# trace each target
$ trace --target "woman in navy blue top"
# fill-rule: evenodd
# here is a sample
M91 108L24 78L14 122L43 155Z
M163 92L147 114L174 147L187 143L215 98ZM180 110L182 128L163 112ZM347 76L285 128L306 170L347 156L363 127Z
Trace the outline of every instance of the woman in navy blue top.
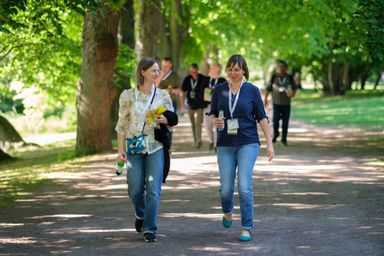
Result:
M244 80L249 78L249 72L245 59L240 55L233 55L227 62L226 69L228 81L217 85L214 90L212 97L210 116L211 116L217 129L217 154L220 178L220 192L222 209L224 214L222 221L223 226L228 228L232 225L234 204L234 187L237 168L239 199L240 199L241 221L242 230L239 239L241 241L249 241L251 238L250 232L253 227L253 198L252 181L253 171L260 145L257 129L257 121L260 125L267 140L267 155L270 162L274 156L274 150L271 138L267 115L266 115L263 102L261 98L259 89L252 84Z

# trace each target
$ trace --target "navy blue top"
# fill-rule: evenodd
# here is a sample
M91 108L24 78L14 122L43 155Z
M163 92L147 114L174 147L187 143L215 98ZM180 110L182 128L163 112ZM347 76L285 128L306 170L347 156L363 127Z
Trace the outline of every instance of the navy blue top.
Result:
M209 115L213 115L218 116L220 110L224 110L225 124L225 128L221 132L218 128L217 146L236 146L254 143L260 143L257 128L257 122L258 122L267 117L258 87L248 82L244 82L240 90L238 102L232 117L238 119L239 124L239 128L236 135L227 135L227 122L226 120L231 118L229 108L229 88L228 81L220 84L216 85L212 96L211 109Z

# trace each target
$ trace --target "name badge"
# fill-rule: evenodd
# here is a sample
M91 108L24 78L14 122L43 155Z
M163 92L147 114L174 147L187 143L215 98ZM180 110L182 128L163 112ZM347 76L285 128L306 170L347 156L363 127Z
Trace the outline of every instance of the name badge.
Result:
M227 122L228 127L227 131L228 135L237 135L238 130L239 126L238 119L228 119Z
M191 91L190 93L190 97L191 99L195 99L196 95L196 92L195 91Z

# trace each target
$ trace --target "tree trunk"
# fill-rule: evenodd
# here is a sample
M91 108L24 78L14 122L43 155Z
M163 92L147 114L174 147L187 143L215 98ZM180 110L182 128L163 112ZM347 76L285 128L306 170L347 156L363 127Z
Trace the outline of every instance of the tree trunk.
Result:
M119 12L110 10L105 6L101 6L98 10L89 12L85 15L83 31L83 55L81 77L78 88L77 101L77 135L76 148L78 152L85 153L93 153L111 150L112 146L110 132L110 114L112 101L116 94L116 90L113 81L114 68L118 47L117 34L119 19Z
M138 21L139 35L139 39L137 47L137 53L138 59L142 59L144 57L160 57L159 48L159 42L158 37L160 29L162 29L161 25L162 15L160 5L160 0L142 0L140 4L139 17Z
M133 52L135 47L134 24L135 24L134 19L134 11L133 0L127 0L121 12L121 16L120 18L118 34L119 34L119 45L125 45L129 47ZM121 82L117 88L117 94L112 103L111 114L111 137L115 139L117 136L115 129L114 129L117 123L118 119L119 97L122 91L126 89L131 89L131 77L127 76L128 75L123 75Z
M0 161L3 160L8 160L13 158L9 155L10 154L5 153L1 148L0 151Z
M377 72L377 78L375 82L374 87L373 89L376 90L378 85L379 85L380 79L381 81L382 73L381 72Z
M6 153L13 145L18 144L25 144L24 140L22 138L11 123L4 117L0 115L0 160L10 159L11 157Z
M345 95L348 88L350 82L349 81L349 74L350 66L348 63L344 63L340 65L339 78L340 76L340 95Z

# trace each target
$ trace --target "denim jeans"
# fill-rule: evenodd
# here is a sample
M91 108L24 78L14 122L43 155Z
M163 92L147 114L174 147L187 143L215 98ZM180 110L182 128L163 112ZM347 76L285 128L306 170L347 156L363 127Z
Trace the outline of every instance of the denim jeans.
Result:
M137 218L144 219L142 229L144 233L155 233L157 230L157 220L160 202L161 187L163 175L163 165L164 161L163 148L151 154L143 154L127 155L127 174L128 194L134 206Z
M282 137L281 141L283 142L287 142L288 127L289 123L290 113L291 106L289 105L279 105L273 104L273 118L274 138L277 138L279 135L279 122L281 118L282 120Z
M222 209L224 214L232 213L234 206L234 187L236 175L236 170L237 168L238 182L238 187L241 216L241 225L243 229L251 230L253 227L253 192L252 183L253 169L258 155L259 147L259 143L248 144L239 146L217 147L217 153L220 178L220 192Z

